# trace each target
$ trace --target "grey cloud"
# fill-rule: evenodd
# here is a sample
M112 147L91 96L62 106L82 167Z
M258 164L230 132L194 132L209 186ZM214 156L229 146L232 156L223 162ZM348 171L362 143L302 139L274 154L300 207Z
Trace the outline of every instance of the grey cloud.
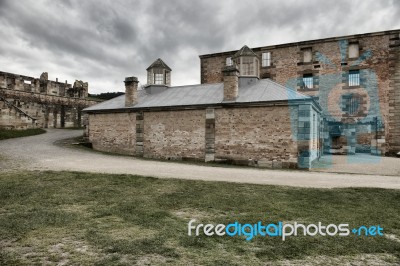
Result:
M96 1L92 0L84 1L75 0L61 1L12 1L0 0L0 37L13 43L0 42L0 65L4 67L3 71L13 71L18 73L22 70L39 74L44 71L54 72L70 80L75 78L89 81L91 93L108 91L123 90L122 80L128 75L137 75L142 83L146 82L145 68L160 56L173 68L173 84L180 85L199 79L199 63L198 54L209 53L237 49L246 44L252 47L286 41L299 41L308 39L399 28L400 1L343 1L239 1L228 0L220 1L211 0L199 1L175 0L130 1L118 0Z

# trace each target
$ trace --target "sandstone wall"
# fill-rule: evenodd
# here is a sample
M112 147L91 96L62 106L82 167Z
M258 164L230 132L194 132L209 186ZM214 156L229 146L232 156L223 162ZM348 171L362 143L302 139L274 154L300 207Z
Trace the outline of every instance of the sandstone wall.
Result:
M120 154L133 155L135 154L136 137L136 113L110 113L108 114L93 114L89 115L89 128L87 133L89 140L92 144L94 149L101 151Z
M317 98L329 121L344 123L346 127L360 123L366 126L374 121L376 116L383 125L383 134L380 141L387 142L386 149L393 147L400 147L400 128L400 121L397 114L400 114L400 85L399 81L400 57L399 49L400 45L399 31L349 36L342 38L335 38L255 48L252 50L261 58L262 52L271 52L271 66L265 67L260 67L260 77L272 79L282 85L294 88L298 91ZM201 83L208 83L221 82L223 76L221 71L227 57L231 57L236 51L223 53L201 56ZM346 93L361 97L360 109L354 114L349 114L343 110L343 97ZM360 86L349 87L348 80L348 74L350 70L360 70ZM302 77L306 74L313 74L314 89L307 89L302 86ZM349 58L349 47L350 43L357 43L359 47L359 58ZM303 62L303 55L304 49L312 49L312 62ZM361 145L374 140L366 139L369 132L357 131L356 134L363 135ZM366 127L357 127L358 130Z
M240 164L271 168L297 168L301 162L300 167L309 168L313 160L319 158L321 147L321 135L319 131L320 114L310 103L302 106L288 106L240 107L226 108L222 107L192 110L134 111L127 113L89 113L87 133L94 149L108 152L133 155L141 157L174 160L196 159L202 161L217 161L226 160Z
M145 112L144 113L143 147L144 153L144 157L151 158L176 159L189 158L195 158L204 160L205 154L205 110L184 110L180 111Z
M293 137L290 113L287 106L277 106L273 107L234 108L224 109L215 109L215 158L221 158L247 160L252 160L273 163L292 162L297 163L297 145Z
M56 128L81 127L82 125L81 110L99 102L79 98L63 97L30 92L20 91L5 89L0 89L0 128L11 129L22 129L39 127L42 128Z

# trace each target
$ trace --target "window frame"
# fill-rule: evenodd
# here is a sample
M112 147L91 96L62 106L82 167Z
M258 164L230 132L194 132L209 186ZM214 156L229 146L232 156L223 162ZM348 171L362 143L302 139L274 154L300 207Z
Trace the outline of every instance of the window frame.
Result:
M346 95L342 95L342 105L343 103L342 112L343 112L350 116L357 116L362 102L362 100L361 96L353 94L344 94Z
M233 64L232 57L227 57L225 61L225 65L228 66L232 66Z
M354 59L359 58L360 54L360 48L359 43L349 43L348 50L348 58L350 59ZM356 48L357 54L354 56L351 55L351 51L353 51L352 47L353 47L356 46L357 50Z
M164 85L164 74L160 73L154 73L154 85Z
M271 52L263 52L262 55L262 67L270 67L272 64Z
M348 86L351 87L356 87L360 86L360 71L358 70L349 70L348 73Z
M305 86L302 88L307 89L314 89L314 76L311 72L311 74L303 74L302 79L302 84ZM311 87L307 86L310 85L311 85Z
M312 48L310 47L308 48L306 48L302 49L303 53L303 63L312 63L313 61L313 55ZM309 61L306 61L306 54L308 54L309 52L310 57Z

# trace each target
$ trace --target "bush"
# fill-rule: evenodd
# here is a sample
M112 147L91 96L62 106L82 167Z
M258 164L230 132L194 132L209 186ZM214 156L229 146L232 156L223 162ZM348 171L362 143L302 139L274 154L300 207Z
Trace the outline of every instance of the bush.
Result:
M12 130L0 129L0 140L4 140L5 139L23 137L35 135L42 134L46 132L44 129L40 128L34 128L36 129L17 130Z

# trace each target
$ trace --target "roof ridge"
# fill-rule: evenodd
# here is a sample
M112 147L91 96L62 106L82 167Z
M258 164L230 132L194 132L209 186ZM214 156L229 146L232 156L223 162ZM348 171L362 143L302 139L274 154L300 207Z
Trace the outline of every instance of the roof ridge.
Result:
M160 66L165 68L170 71L172 71L170 67L160 58L156 59L146 70L150 70L149 69L154 67L158 67Z

